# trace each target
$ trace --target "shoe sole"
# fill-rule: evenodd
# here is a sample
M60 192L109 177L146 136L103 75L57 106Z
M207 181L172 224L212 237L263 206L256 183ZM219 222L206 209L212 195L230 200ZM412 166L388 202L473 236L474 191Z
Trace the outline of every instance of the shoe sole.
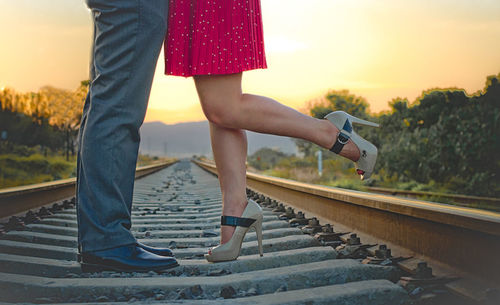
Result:
M82 255L79 253L77 253L77 261L78 263L82 263ZM175 258L175 255L167 256L169 255L159 255L161 256Z
M106 271L127 272L147 272L152 271L159 272L171 269L179 266L179 264L177 263L167 266L152 268L128 267L119 267L104 265L86 263L80 262L82 272L86 273L90 273Z
M206 254L204 256L206 260L210 263L225 262L237 260L238 257L230 259L226 259L216 260L212 259L210 255Z

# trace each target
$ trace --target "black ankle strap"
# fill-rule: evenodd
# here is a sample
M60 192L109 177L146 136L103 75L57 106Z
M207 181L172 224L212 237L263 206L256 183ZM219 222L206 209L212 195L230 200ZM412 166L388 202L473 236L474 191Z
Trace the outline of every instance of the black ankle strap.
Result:
M346 143L347 145L347 143L350 138L349 136L341 132L340 132L337 139L334 144L330 150L331 151L337 154L339 154L343 148Z
M337 154L339 154L342 150L345 144L349 141L351 132L352 132L352 127L348 119L346 121L341 131L340 131L336 141L330 150L331 151Z
M230 216L221 216L221 225L238 226L246 227L250 227L256 220L257 219L249 218L245 218Z

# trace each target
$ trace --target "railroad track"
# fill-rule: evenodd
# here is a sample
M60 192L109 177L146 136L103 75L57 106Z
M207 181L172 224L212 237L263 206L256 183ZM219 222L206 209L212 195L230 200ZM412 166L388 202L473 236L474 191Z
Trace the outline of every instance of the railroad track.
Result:
M465 299L470 303L493 304L500 304L500 261L497 256L500 251L500 213L418 200L308 184L248 172L247 177L247 185L252 189L281 202L286 202L290 207L305 213L305 217L315 217L324 223L330 223L338 232L354 231L365 245L381 243L391 247L393 254L412 258L395 263L401 268L413 274L414 282L427 283L432 286L438 283L445 289ZM195 162L208 171L216 174L215 164L206 160L199 160ZM428 269L427 265L431 266L434 272Z
M441 193L434 192L402 190L378 187L367 187L366 189L371 192L391 195L396 196L402 196L412 198L435 201L433 199L439 200L443 200L450 203L457 205L468 207L482 207L480 208L493 211L500 212L500 198L484 197L462 195Z
M57 201L67 199L74 197L75 192L76 178L66 179L32 185L13 187L0 190L0 219L18 214L20 215L32 208L38 208L42 206L52 204ZM174 159L167 161L153 164L137 168L135 177L139 178L155 172L164 168L174 163Z
M132 214L133 232L138 239L151 246L170 246L179 260L180 266L163 273L118 273L114 272L82 273L76 258L76 220L74 204L68 199L49 211L40 211L24 218L29 224L13 224L0 238L0 302L65 303L138 303L235 304L449 304L432 302L451 302L458 305L466 301L440 288L451 279L443 277L429 279L429 268L420 263L416 270L405 269L400 258L392 256L389 250L381 245L368 247L375 244L362 244L350 228L335 233L329 225L320 226L316 219L306 220L285 206L296 202L276 201L284 192L260 191L256 182L249 181L248 195L258 201L264 208L264 257L259 257L255 235L252 231L246 236L242 249L242 255L234 262L208 263L202 258L207 248L218 244L221 200L218 182L214 176L189 162L182 161L136 181ZM210 165L197 163L209 171Z

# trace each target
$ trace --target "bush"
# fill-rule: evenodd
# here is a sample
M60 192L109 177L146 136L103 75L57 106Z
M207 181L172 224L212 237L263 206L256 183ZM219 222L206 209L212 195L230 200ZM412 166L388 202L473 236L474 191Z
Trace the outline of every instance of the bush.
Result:
M0 173L0 188L10 187L29 184L51 181L71 177L75 172L75 163L66 161L61 157L51 157L47 158L39 154L35 154L27 157L23 156L18 156L11 154L7 154L5 155L0 155L0 167L2 170Z

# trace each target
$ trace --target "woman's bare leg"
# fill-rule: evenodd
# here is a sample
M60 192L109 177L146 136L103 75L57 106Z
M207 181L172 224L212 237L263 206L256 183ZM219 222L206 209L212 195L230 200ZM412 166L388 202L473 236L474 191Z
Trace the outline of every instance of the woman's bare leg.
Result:
M210 123L211 143L223 197L223 215L241 216L246 205L246 169L245 165L247 148L246 136L243 130L249 130L258 132L305 139L325 148L331 148L339 131L333 124L326 120L313 118L281 104L270 98L242 93L241 85L242 73L236 74L208 76L195 76L194 79L203 110ZM352 160L359 160L359 150L350 140L341 151L341 155ZM227 242L234 232L234 228L229 226L221 226L221 243Z
M328 149L332 147L339 131L331 122L323 119L318 119L305 115L270 98L256 95L242 93L241 85L242 73L237 74L204 76L194 76L195 83L203 110L209 121L219 126L234 129L243 129L257 132L304 139ZM339 154L354 161L359 159L359 150L350 140Z
M247 140L245 131L240 129L231 129L223 127L210 123L210 131L212 148L215 162L216 163L222 196L223 208L222 215L241 217L246 205L246 170ZM235 228L230 226L222 226L221 231L221 244L230 240Z

